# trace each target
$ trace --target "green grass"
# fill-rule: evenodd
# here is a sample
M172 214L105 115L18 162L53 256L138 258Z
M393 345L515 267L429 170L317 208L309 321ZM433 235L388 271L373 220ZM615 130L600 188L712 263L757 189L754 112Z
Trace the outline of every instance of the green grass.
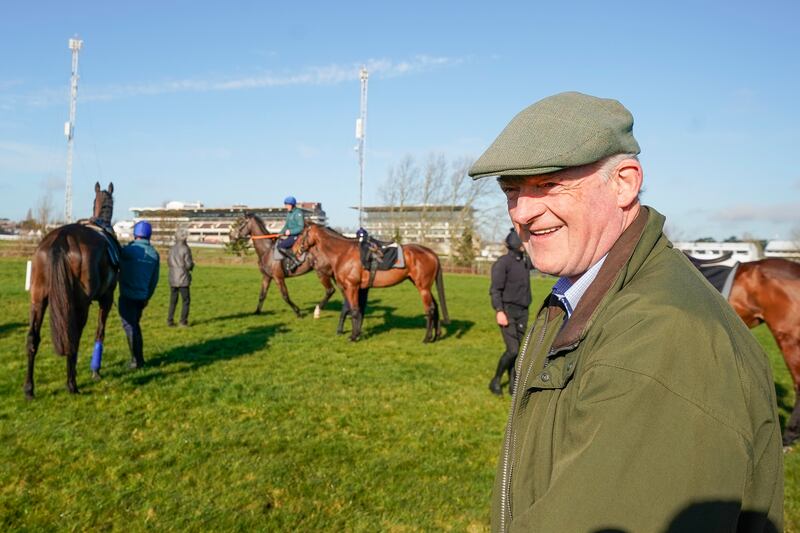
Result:
M253 316L260 278L254 265L214 265L201 263L195 275L190 329L166 328L167 291L162 283L144 316L146 370L128 370L128 353L116 310L108 322L103 381L92 382L89 370L96 306L82 340L78 384L83 394L72 398L65 390L65 360L53 355L47 324L36 368L36 400L27 403L21 389L25 371L24 349L28 307L22 259L0 259L0 527L4 530L85 529L156 530L310 530L403 531L429 530L482 531L488 527L492 481L507 414L507 399L495 399L486 388L503 345L488 300L488 278L451 275L446 277L448 304L453 320L443 341L422 345L424 321L418 294L410 284L372 292L363 340L354 344L334 333L342 298L337 295L319 321L309 315L324 290L313 275L289 281L291 296L309 314L298 321L273 286L262 316ZM782 418L788 413L793 397L791 382L768 330L754 330L773 359ZM799 453L786 456L786 510L788 531L800 526L797 468ZM550 288L547 279L533 281L537 301Z

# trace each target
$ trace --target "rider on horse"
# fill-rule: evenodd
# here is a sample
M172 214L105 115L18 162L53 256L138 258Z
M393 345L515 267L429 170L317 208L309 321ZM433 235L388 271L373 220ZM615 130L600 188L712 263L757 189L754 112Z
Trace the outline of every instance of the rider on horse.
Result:
M302 210L296 206L296 199L292 196L287 196L284 200L284 206L288 211L285 224L279 232L281 237L277 245L279 249L287 258L287 268L289 272L293 271L299 266L300 262L293 252L291 248L297 238L303 230L304 226L304 220Z

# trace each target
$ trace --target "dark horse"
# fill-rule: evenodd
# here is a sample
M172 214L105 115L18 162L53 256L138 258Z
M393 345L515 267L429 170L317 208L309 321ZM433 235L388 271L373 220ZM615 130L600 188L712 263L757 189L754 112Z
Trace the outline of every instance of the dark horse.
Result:
M109 184L107 191L103 191L97 182L91 223L73 223L56 228L44 237L37 248L32 259L30 323L27 338L28 367L23 389L28 400L34 397L34 361L41 340L40 331L46 309L50 306L51 333L55 352L67 358L67 388L71 394L78 393L76 381L76 368L78 351L81 335L87 321L89 308L93 300L98 301L100 308L95 336L95 357L92 365L95 379L99 377L99 360L104 339L106 321L112 306L114 293L117 283L118 270L112 257L119 257L117 252L108 249L112 246L118 247L115 238L104 236L102 226L110 227L113 210L113 184Z
M295 253L313 253L320 263L330 265L334 277L341 288L349 307L352 323L351 340L356 341L361 333L362 314L359 305L359 289L367 288L369 283L369 271L362 266L358 241L344 236L325 226L308 223L294 245ZM372 286L379 288L394 286L407 279L415 285L421 296L426 318L426 332L423 342L432 342L441 336L438 305L430 291L435 281L442 310L442 321L448 325L449 319L446 304L441 266L437 255L431 249L415 244L404 244L402 248L406 267L377 271Z
M772 333L781 351L792 378L795 392L795 406L784 431L783 440L784 445L788 445L800 438L800 264L780 258L769 258L757 261L741 263L736 273L729 298L730 303L748 327L752 328L764 322Z
M234 226L231 233L231 238L236 240L249 238L253 238L253 245L258 256L258 262L262 277L261 289L255 315L260 313L270 285L273 279L277 281L284 301L290 306L298 317L302 316L300 309L290 299L285 281L285 277L296 277L310 272L314 266L314 257L309 256L291 273L285 273L282 265L281 256L275 250L276 235L269 234L262 220L256 215L252 213L246 213L242 221ZM324 296L315 309L315 316L318 316L318 311L324 307L336 290L331 282L332 274L330 269L320 263L316 271L319 278L326 291Z

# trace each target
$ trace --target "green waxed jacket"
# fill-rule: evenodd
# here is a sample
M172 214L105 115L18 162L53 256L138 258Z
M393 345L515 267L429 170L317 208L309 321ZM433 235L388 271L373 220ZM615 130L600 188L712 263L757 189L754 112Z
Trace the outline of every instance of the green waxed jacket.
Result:
M299 235L302 231L304 227L303 211L295 206L291 211L288 212L284 226L280 229L280 234L284 234L286 230L289 230L290 235Z
M782 529L783 494L783 459L773 380L766 354L729 305L670 243L662 233L664 217L646 206L613 247L595 279L566 323L560 307L544 302L517 360L518 384L499 461L493 497L492 531L593 532L605 529L635 533L657 531L778 531Z

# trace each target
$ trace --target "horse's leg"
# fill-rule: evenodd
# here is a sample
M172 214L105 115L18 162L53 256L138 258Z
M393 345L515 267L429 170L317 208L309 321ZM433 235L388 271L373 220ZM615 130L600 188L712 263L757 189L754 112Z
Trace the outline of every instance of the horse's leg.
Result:
M106 322L113 304L113 293L110 293L99 300L99 306L98 319L95 337L95 344L91 362L92 378L97 380L101 378L100 371L102 363L102 355L104 342Z
M89 300L85 302L74 302L74 307L73 312L76 313L76 317L78 332L74 345L69 345L69 352L67 355L67 388L70 393L75 394L79 392L77 385L77 361L80 342L81 334L86 324L88 317L89 307L91 303Z
M339 318L336 332L339 336L344 333L344 324L347 317L350 313L350 308L348 303L345 299Z
M332 283L330 277L319 272L316 272L319 278L326 290L325 294L323 298L317 305L314 312L314 318L320 318L320 312L325 306L328 302L330 298L335 292L335 288Z
M359 339L361 332L361 313L359 307L359 301L358 297L359 291L359 284L355 284L343 287L343 292L349 305L348 311L350 315L352 328L350 339L352 341L356 341Z
M795 396L795 403L790 417L785 427L783 434L783 442L784 446L792 445L800 436L800 339L790 333L783 331L772 331L774 337L784 357L784 360L790 372L793 381Z
M429 289L427 288L418 286L423 305L424 311L426 318L426 332L423 343L432 342L435 340L433 329L434 321L434 315L438 313L433 302L433 298Z
M433 308L433 328L434 334L433 341L438 340L441 336L441 329L439 315L438 305L435 299L432 296Z
M287 287L285 282L285 278L277 276L276 279L279 285L280 291L282 296L284 300L292 309L295 313L298 318L301 318L302 316L301 310L296 306L289 296Z
M34 364L41 338L40 333L42 324L48 301L46 297L38 296L32 299L30 311L29 330L27 336L27 353L28 363L26 377L23 389L27 399L33 399L34 395Z
M262 311L263 303L265 300L271 281L271 276L262 276L262 280L260 292L257 307L254 314L259 315Z

